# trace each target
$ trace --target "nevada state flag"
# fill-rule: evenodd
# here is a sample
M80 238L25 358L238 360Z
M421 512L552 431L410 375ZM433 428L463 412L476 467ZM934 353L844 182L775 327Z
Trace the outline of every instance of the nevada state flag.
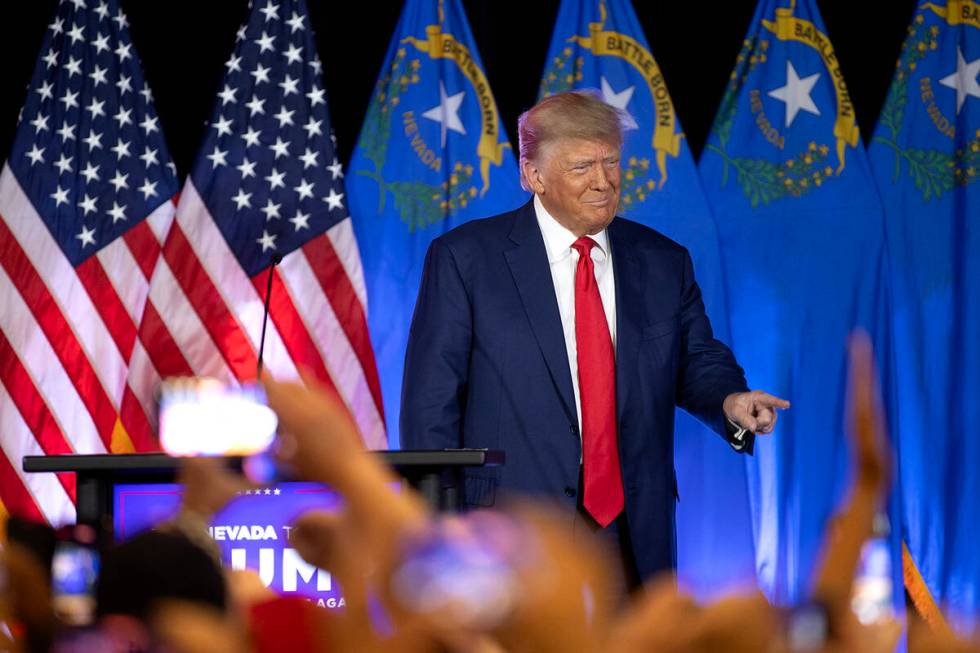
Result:
M393 36L349 168L346 182L350 209L361 253L368 297L368 323L375 350L387 416L389 444L397 448L402 375L407 338L426 252L432 240L469 219L485 217L517 208L529 198L520 188L518 167L464 13L459 0L407 0Z
M625 123L621 196L619 214L660 231L689 249L715 335L730 345L727 309L717 228L706 201L695 162L690 152L663 77L629 0L563 0L560 6L540 86L541 97L572 89L597 89L606 102L622 111ZM755 585L752 532L744 463L724 442L689 415L678 410L676 436L679 494L684 496L677 513L679 574L684 584L705 599L738 585Z
M782 413L773 435L757 443L749 478L760 585L772 601L797 602L805 596L829 520L846 486L849 459L844 436L845 414L846 340L857 326L872 334L881 366L887 373L887 320L888 278L882 212L839 64L814 0L761 0L750 25L700 163L704 187L716 217L721 238L735 352L752 385L791 400L792 408ZM892 549L892 591L898 605L902 602L897 539Z
M980 484L977 473L980 451L980 269L980 3L954 0L918 3L868 152L884 206L894 292L893 314L898 419L892 425L901 459L902 535L907 548L904 563L909 592L918 609L934 624L944 620L966 633L977 626L980 607L980 560L976 545L980 532Z

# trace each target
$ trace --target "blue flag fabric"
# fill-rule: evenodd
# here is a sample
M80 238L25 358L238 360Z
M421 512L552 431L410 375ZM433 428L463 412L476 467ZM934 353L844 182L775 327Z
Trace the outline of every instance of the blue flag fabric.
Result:
M573 89L597 89L607 103L623 111L625 126L620 214L660 231L690 249L715 335L726 343L730 339L717 229L706 200L696 166L680 126L664 80L629 0L563 0L560 6L540 87L541 97ZM709 598L736 585L755 584L752 532L744 462L719 438L687 414L679 411L677 422L676 457L681 501L678 507L678 572L683 583L702 598Z
M907 578L913 579L909 589L918 606L927 612L930 598L945 608L950 624L965 631L977 625L980 608L980 556L976 545L980 532L980 484L976 470L980 455L980 223L980 6L976 2L951 0L946 3L921 2L916 10L868 153L885 208L887 241L892 258L894 296L893 313L898 418L894 425L900 454L903 516L902 534L909 551Z
M397 447L400 398L405 349L425 254L431 240L470 219L485 217L516 208L529 198L520 187L518 166L501 120L465 15L459 0L407 0L387 53L346 178L350 209L361 254L368 296L368 322L376 356L386 411L390 446Z
M841 72L814 0L762 0L758 5L699 165L705 189L719 225L728 294L733 298L730 314L735 352L752 385L791 400L793 408L782 413L774 434L758 443L749 471L759 582L770 599L782 603L800 601L809 585L820 542L847 480L847 454L844 436L846 337L857 326L871 334L879 351L887 345L887 264L881 208ZM892 546L893 574L899 574L898 546ZM893 576L893 592L900 599L900 576Z

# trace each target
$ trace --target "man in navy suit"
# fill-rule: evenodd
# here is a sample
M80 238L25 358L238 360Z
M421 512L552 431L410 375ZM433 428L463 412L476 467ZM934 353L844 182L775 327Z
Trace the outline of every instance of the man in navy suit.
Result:
M713 337L687 249L649 228L615 216L620 190L621 113L586 91L549 96L522 116L519 123L521 183L535 198L516 211L464 224L434 241L429 250L407 348L401 412L401 442L406 449L488 448L506 451L506 465L466 473L465 502L473 506L492 506L498 489L555 497L566 505L573 522L617 539L626 580L630 585L675 565L674 512L677 493L673 451L674 406L681 406L723 436L737 451L752 453L755 433L769 433L786 401L749 388L729 348Z

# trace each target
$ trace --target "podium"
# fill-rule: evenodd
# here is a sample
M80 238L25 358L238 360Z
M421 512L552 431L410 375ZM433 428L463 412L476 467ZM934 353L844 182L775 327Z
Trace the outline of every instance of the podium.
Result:
M143 454L24 456L23 471L30 473L46 473L67 472L76 474L76 504L77 520L81 523L102 523L113 514L113 489L116 484L143 484L170 483L174 481L180 459L161 453ZM435 510L458 510L462 507L463 475L465 469L503 465L505 459L503 451L482 449L455 449L449 450L378 451L372 454L397 471ZM232 465L240 465L241 459L228 459Z

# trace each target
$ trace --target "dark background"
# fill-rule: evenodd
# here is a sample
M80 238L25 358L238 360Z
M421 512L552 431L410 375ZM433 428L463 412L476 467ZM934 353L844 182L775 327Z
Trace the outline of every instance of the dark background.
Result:
M171 152L181 177L188 172L203 134L238 27L246 15L246 0L122 0L135 48L140 55ZM755 7L755 0L634 0L634 5L653 52L665 76L679 118L695 156L699 155ZM342 162L348 161L403 2L399 0L307 0L323 66L328 100ZM559 4L558 0L464 0L464 6L508 135L514 140L516 117L534 102ZM821 0L817 1L842 68L865 140L874 128L916 0ZM57 0L1 0L5 16L4 39L0 39L0 159L7 158L17 118L38 54L43 35L55 12Z

